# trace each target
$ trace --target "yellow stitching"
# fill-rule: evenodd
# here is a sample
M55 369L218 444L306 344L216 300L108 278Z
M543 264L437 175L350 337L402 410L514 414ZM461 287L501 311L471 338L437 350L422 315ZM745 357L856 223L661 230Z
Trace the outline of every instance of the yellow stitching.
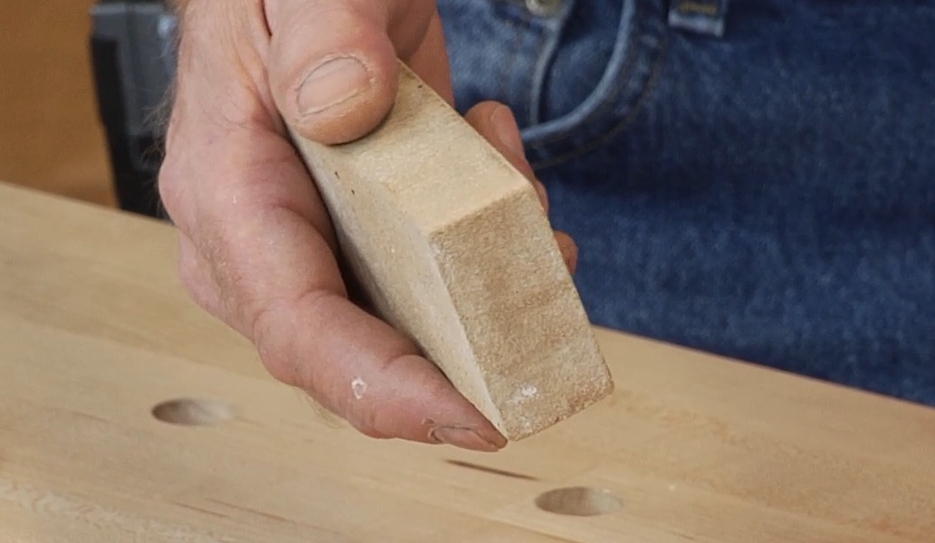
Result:
M717 4L708 4L700 2L683 2L678 6L677 11L683 13L694 13L706 15L715 16L718 14L719 8Z

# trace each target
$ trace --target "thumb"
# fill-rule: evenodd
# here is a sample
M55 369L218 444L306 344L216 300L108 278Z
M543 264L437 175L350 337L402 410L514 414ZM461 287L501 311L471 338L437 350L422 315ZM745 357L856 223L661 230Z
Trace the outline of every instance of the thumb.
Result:
M286 123L307 139L326 144L343 143L364 136L378 125L388 113L394 102L398 84L397 55L387 29L389 13L383 2L357 2L349 0L268 0L266 10L271 37L268 62L269 85L276 104Z

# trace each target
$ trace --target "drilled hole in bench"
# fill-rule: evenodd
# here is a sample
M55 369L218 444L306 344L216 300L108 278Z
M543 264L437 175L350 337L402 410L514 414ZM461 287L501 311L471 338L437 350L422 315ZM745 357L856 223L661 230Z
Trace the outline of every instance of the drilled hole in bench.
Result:
M156 419L171 424L191 426L203 426L216 425L233 417L231 406L225 402L208 399L175 399L157 404L152 410L152 414Z
M605 514L618 509L621 505L620 501L608 491L600 489L585 487L569 487L551 490L539 495L535 501L537 507L548 512L565 515L582 516L593 516Z

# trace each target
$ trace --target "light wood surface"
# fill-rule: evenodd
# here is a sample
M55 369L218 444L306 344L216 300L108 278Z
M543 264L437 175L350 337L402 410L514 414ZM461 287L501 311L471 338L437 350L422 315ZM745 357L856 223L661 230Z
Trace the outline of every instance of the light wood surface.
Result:
M882 543L935 541L935 411L603 330L596 333L617 385L613 395L563 423L492 455L397 441L375 441L319 419L302 396L266 376L250 346L189 303L175 278L175 238L168 226L79 203L0 185L0 541L16 543L77 542L252 542L685 543L817 542ZM201 426L172 425L152 416L155 405L178 398L212 399L199 410L170 405L154 410L160 418L207 423ZM611 509L595 516L568 516L555 511ZM592 488L592 492L544 494L568 487Z
M330 212L344 256L378 315L414 340L460 392L508 439L517 442L569 418L612 392L613 383L539 198L531 183L454 110L402 63L396 102L384 122L365 137L341 146L325 146L292 134Z

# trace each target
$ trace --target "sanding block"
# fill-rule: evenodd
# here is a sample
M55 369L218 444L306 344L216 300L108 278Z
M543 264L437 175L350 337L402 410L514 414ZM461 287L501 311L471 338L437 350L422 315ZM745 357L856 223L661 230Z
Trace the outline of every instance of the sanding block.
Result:
M293 139L314 178L335 225L343 259L369 299L376 314L414 340L429 360L436 364L459 391L509 440L517 441L537 433L582 410L613 392L613 381L533 185L450 106L401 62L397 100L385 121L370 134L351 143L329 146L306 140L294 132Z

